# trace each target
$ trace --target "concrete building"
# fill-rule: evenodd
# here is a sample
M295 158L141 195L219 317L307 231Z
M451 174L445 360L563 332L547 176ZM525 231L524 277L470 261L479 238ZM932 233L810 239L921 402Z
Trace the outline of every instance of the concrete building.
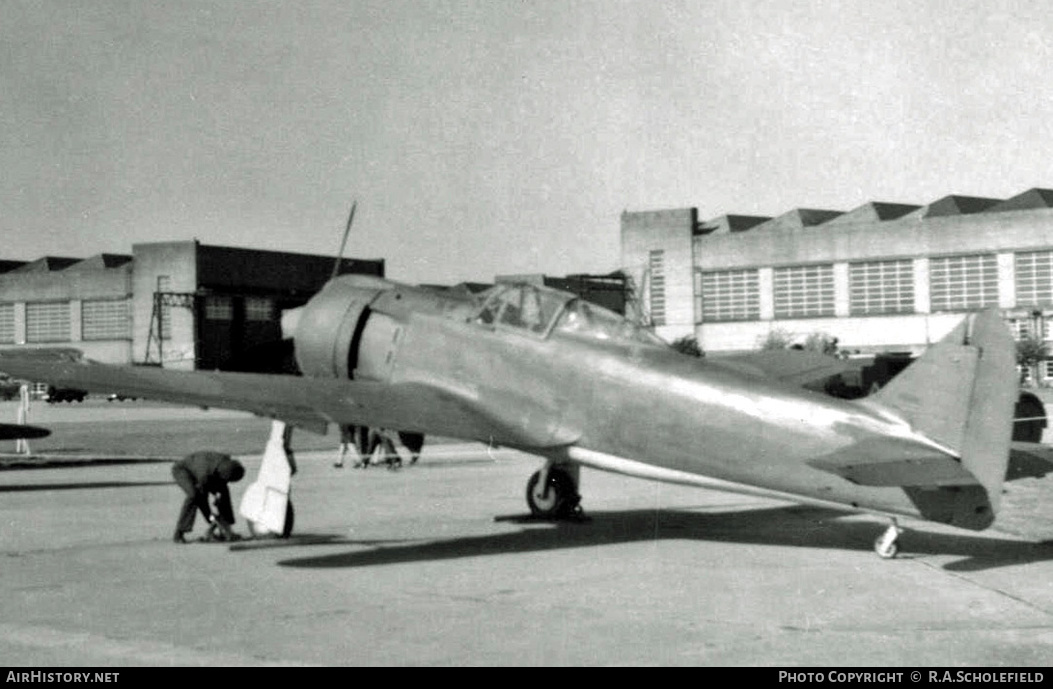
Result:
M0 261L0 347L75 347L89 357L106 363L159 365L187 369L240 369L258 348L280 341L280 310L302 305L331 277L334 257L203 245L195 241L134 244L131 255L102 254L86 259L46 257L30 262ZM384 276L384 260L343 259L340 271Z
M838 338L841 348L868 353L895 351L919 352L951 330L965 312L994 307L1002 309L1006 321L1018 336L1033 334L1053 340L1053 189L1032 189L1008 199L948 196L925 206L873 202L849 211L797 208L774 218L729 214L702 221L696 208L624 213L621 219L622 263L636 282L657 332L667 340L694 334L705 351L715 353L753 350L774 330L800 337L819 332ZM1053 367L1047 362L1038 369L1045 381L1053 380Z

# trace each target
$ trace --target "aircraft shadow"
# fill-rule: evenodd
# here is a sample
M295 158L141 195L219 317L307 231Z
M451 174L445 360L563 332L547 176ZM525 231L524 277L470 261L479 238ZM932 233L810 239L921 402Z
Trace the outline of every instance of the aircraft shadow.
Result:
M553 523L538 527L527 527L515 532L395 546L280 561L281 566L304 568L366 567L380 565L597 546L657 540L685 540L859 551L871 551L874 539L883 532L886 523L877 521L838 521L845 513L819 508L789 506L733 512L709 512L640 510L592 513L586 522ZM938 534L908 528L899 541L901 559L930 555L958 555L964 559L944 565L948 571L975 571L1053 559L1053 543L1034 543L969 534ZM366 542L334 540L326 544L370 545Z
M96 489L103 488L125 488L151 486L169 486L174 485L172 481L131 481L127 482L115 481L100 481L98 482L58 483L30 484L0 485L0 493L14 492L61 490Z

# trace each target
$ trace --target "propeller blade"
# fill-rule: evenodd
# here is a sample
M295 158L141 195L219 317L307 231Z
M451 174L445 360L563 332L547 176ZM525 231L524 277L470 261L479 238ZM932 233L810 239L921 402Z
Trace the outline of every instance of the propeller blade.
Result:
M352 225L357 205L357 199L352 205L341 244L334 266L330 280L336 278L339 273L343 255Z

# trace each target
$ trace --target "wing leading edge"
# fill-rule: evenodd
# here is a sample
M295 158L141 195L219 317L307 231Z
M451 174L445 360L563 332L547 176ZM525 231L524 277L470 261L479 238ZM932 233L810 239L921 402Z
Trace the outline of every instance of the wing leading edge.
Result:
M450 389L424 382L384 383L286 375L224 372L177 371L160 368L108 365L86 359L75 349L48 350L11 350L0 353L0 370L16 377L95 392L120 394L193 406L225 408L245 411L324 434L329 423L365 425L469 439L492 439L497 443L524 446L545 446L533 429L518 427L513 417L506 418L488 408L469 390Z

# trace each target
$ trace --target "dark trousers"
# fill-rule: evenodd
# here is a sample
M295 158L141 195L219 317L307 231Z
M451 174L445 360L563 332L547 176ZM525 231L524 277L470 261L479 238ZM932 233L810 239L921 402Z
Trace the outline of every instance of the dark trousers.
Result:
M191 472L182 466L174 465L172 469L173 478L186 495L177 520L176 533L189 533L193 528L197 511L201 509L209 510L207 493L198 489L195 479ZM228 493L224 492L218 495L215 507L219 517L229 525L235 522L232 507Z

